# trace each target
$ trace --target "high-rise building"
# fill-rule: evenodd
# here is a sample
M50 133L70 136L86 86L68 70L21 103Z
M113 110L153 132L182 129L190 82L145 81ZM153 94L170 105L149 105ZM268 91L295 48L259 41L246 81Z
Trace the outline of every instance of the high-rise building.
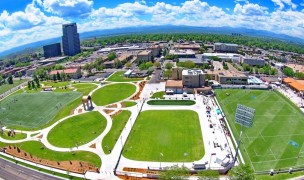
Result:
M52 44L44 46L43 47L44 53L44 57L47 58L53 57L60 56L62 55L61 51L61 47L60 43L54 43L56 44Z
M68 24L63 24L62 26L63 30L62 43L63 47L63 51L65 55L72 56L77 54L80 53L80 44L79 33L77 33L77 27L76 23L72 23Z

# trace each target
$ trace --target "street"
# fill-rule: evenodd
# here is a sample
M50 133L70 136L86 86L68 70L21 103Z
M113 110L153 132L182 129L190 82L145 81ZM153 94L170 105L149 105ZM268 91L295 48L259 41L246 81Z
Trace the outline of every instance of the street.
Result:
M53 177L49 175L44 174L18 165L8 161L0 158L0 179L11 180L15 179L22 180L26 180L30 179L35 180L59 180L60 178Z

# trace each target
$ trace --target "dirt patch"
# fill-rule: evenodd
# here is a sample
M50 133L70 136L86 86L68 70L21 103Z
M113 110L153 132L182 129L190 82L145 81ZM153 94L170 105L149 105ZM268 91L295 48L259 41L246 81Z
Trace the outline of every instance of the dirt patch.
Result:
M6 153L19 158L29 161L39 164L54 168L63 170L76 173L83 174L87 171L99 172L99 169L93 165L89 163L81 161L71 160L73 161L53 161L39 158L32 155L28 153L17 147L11 146L7 146L6 149Z
M96 144L95 143L90 146L90 147L96 149Z
M102 110L107 114L109 114L115 111L115 110L106 109Z
M42 139L43 137L43 135L41 135L36 138Z
M146 174L159 174L159 171L146 169L140 168L135 168L125 167L124 166L123 171L134 172L136 172Z
M141 94L143 89L146 84L146 81L143 81L139 83L139 91L130 99L133 100L138 100Z
M111 115L111 117L115 116L121 113L123 111L121 110L120 110L115 113Z
M78 109L78 113L82 113L82 109Z
M105 107L107 108L117 108L117 104L112 104L107 106Z

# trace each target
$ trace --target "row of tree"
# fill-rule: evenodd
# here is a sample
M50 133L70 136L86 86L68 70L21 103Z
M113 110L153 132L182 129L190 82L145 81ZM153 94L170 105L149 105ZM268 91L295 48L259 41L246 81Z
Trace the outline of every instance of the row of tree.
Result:
M304 73L302 72L294 72L292 68L288 67L286 67L283 69L283 73L287 76L290 77L296 77L297 79L304 80Z
M168 42L172 40L172 41L176 42L181 40L188 41L196 41L204 43L213 42L219 42L232 43L244 45L252 47L257 47L262 48L267 50L271 49L287 51L295 52L304 54L304 45L278 40L268 38L264 38L243 36L234 36L222 34L215 34L181 33L167 33L165 34L138 34L117 36L105 37L95 39L86 41L85 44L89 46L100 45L104 46L106 45L110 45L118 43L138 43L154 41L164 41ZM200 50L204 51L204 47Z

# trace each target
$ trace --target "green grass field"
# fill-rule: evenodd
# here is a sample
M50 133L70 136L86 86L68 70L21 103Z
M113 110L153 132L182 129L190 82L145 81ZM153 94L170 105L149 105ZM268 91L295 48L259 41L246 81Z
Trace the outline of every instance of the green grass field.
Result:
M112 150L119 137L131 115L131 112L129 111L123 111L117 115L116 114L113 118L112 125L111 129L103 139L102 142L102 147L105 154L109 154L109 150Z
M0 86L0 95L4 93L17 86L26 81L27 80L22 79L20 80L15 80L14 81L13 80L14 84L4 84Z
M6 130L3 135L0 133L0 137L4 139L11 140L19 140L24 139L28 136L24 133L18 133L18 132L12 137L13 136L8 136L8 131Z
M82 92L84 94L82 95L87 95L93 90L98 87L97 86L96 84L80 83L78 84L74 84L72 85L76 88L78 92Z
M147 104L152 105L188 105L186 106L190 105L194 105L195 103L195 101L189 100L149 100L147 103Z
M163 95L164 96L165 95L165 91L161 91L159 92L154 93L151 97L152 98L157 99L155 98L164 99Z
M1 123L7 126L16 128L21 127L30 129L35 128L42 126L47 123L55 117L57 113L67 105L82 95L78 92L60 93L55 93L51 92L43 93L38 93L19 93L9 97L1 101L0 102L0 115L1 113L0 119Z
M117 72L116 72L108 78L106 79L107 81L118 82L130 82L137 81L141 81L144 79L142 78L126 78L123 76L125 72L126 71L119 71Z
M135 103L137 102L129 101L125 101L121 103L126 107L131 107L137 104Z
M33 155L34 156L44 159L56 161L60 161L77 160L88 162L96 166L96 167L100 167L101 165L101 160L96 154L89 152L84 151L66 152L59 152L53 151L44 147L44 146L41 142L35 141L28 141L26 142L20 143L15 145L19 147L23 150Z
M279 169L299 166L303 166L304 162L304 133L303 129L304 125L304 115L295 105L284 96L278 92L273 91L251 90L232 90L216 90L216 96L227 118L235 137L239 137L240 126L234 122L235 118L234 119L237 104L242 104L256 109L253 126L251 129L245 128L243 135L241 148L243 156L248 163L251 164L255 171L267 171L270 169ZM293 141L299 144L298 148L289 144L289 141ZM227 97L226 93L230 93Z
M199 118L197 112L187 110L165 111L159 110L157 111L142 111L138 117L125 145L123 155L127 158L134 160L154 161L175 162L189 162L197 160L203 157L205 153L201 130L200 127ZM188 153L188 156L184 157L184 153ZM162 152L163 157L159 156Z
M87 143L94 139L101 134L104 130L107 124L106 119L98 112L94 111L92 112L91 112L75 116L72 117L60 123L52 129L49 133L47 137L48 141L53 145L58 147L62 147L66 148L79 146Z
M129 97L136 92L136 86L131 84L123 83L119 83L117 84L113 84L107 85L99 89L93 93L92 98L94 103L99 106L103 106L109 104L123 100Z

